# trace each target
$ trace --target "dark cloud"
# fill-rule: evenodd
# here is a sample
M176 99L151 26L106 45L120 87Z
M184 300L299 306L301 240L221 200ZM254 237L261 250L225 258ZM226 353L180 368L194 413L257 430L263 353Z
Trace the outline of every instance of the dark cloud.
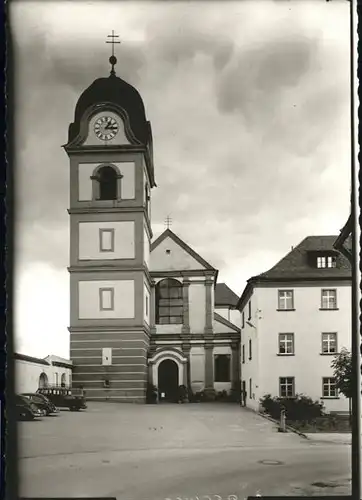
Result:
M217 97L219 108L222 112L231 112L236 111L244 115L249 124L258 124L268 115L272 115L278 111L278 105L286 88L295 87L300 87L314 61L319 58L318 49L318 40L298 38L294 36L289 37L281 37L275 40L266 40L265 42L240 53L237 58L218 79L217 86Z
M166 34L164 33L153 40L153 44L152 49L157 52L158 56L170 64L177 66L183 61L195 58L200 53L212 58L216 70L221 72L232 56L234 48L232 41L219 35L215 35L198 31L194 27L194 31L189 27L181 32L176 32L171 31Z

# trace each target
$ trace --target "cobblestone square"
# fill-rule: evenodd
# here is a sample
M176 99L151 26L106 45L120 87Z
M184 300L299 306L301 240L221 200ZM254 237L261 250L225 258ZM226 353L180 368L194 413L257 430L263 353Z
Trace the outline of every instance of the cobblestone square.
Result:
M239 500L260 490L265 494L277 494L310 485L314 482L337 480L346 489L349 476L349 446L316 444L292 433L280 434L273 423L252 412L231 404L141 405L90 403L86 411L78 413L62 411L57 416L44 418L38 422L23 422L19 424L19 450L20 496L115 496L119 499L139 498L156 499L191 498L214 495L224 498L235 494ZM334 494L339 486L334 486Z

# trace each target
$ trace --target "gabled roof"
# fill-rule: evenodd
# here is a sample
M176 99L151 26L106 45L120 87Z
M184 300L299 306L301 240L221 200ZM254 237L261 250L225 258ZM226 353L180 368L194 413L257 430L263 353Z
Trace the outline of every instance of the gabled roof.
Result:
M274 266L269 270L256 276L252 277L247 281L247 285L238 303L238 308L245 301L252 288L253 284L266 282L301 281L305 280L310 281L351 279L352 275L351 266L347 258L335 250L334 246L337 236L307 236L299 245L294 248ZM335 255L337 259L337 266L334 268L318 268L312 264L311 258L324 253L330 255Z
M174 233L170 229L166 229L151 245L151 252L156 248L168 237L174 241L178 245L198 262L208 270L216 271L217 270L206 261L197 253L189 246Z
M215 301L214 299L215 306L227 306L236 307L238 302L239 298L225 283L217 283L215 289Z
M39 358L19 353L14 353L14 359L26 361L37 364L41 364L47 366L56 366L68 368L73 368L73 362L64 358L56 356L50 355L44 358Z
M336 252L333 246L338 236L308 236L300 244L293 249L274 266L270 270L255 277L261 280L268 280L285 278L298 279L309 278L323 279L327 277L327 279L334 278L351 278L351 266L347 259L342 255ZM337 267L333 268L317 268L310 264L308 257L311 253L315 254L325 252L331 254L335 254L337 258Z
M14 353L14 358L20 360L27 361L33 363L40 364L48 366L50 366L50 364L46 359L38 358L31 356L26 355L19 353Z
M73 361L69 360L59 356L53 355L49 355L44 358L44 359L54 366L56 366L68 368L72 368L73 366Z

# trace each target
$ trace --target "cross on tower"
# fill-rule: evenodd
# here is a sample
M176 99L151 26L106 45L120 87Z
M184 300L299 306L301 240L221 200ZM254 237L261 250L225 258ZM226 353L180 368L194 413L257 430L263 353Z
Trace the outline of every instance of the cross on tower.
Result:
M110 58L109 59L110 64L112 65L111 74L111 75L115 75L114 67L117 62L117 59L114 54L114 45L116 44L120 44L121 42L114 39L119 38L119 36L114 34L114 30L112 30L112 34L107 36L107 38L111 38L104 43L112 44L112 54Z
M170 216L167 216L165 220L165 224L167 228L168 229L169 229L172 223L172 220Z

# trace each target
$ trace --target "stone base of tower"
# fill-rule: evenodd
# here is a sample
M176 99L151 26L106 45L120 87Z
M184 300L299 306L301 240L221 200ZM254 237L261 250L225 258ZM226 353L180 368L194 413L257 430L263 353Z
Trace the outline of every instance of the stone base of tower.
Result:
M107 388L98 388L100 389L93 388L89 391L86 390L86 397L87 401L107 401L112 402L135 403L146 403L146 397L147 383L144 387L135 389L130 388L126 388L122 389L117 387ZM115 385L111 380L110 384L111 386Z
M87 401L130 403L146 403L146 397L148 381L148 365L147 361L149 344L147 332L126 332L122 331L113 333L101 332L96 340L96 332L71 332L71 357L73 364L72 385L76 388L83 388ZM102 350L112 348L110 364L105 364Z

